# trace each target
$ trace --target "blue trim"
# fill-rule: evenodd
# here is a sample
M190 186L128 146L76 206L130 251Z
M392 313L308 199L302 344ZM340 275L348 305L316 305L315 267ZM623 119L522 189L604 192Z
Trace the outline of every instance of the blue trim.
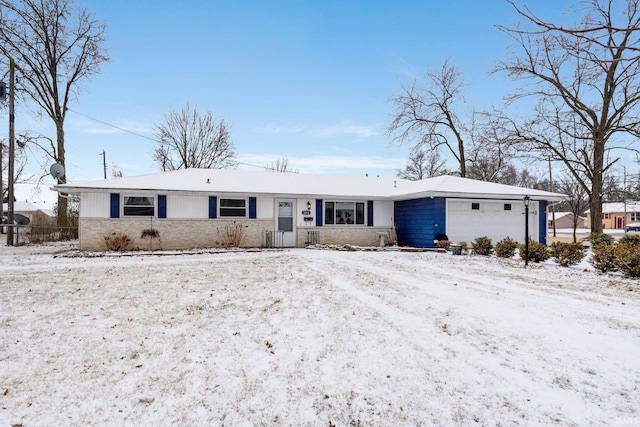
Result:
M251 218L255 219L257 216L257 207L256 209L257 202L256 197L249 197L249 218Z
M323 200L321 199L316 199L316 226L320 228L323 224Z
M158 195L158 218L167 218L167 196L165 195Z
M373 216L374 214L373 210L374 202L370 200L368 201L367 202L367 226L373 226L374 224L374 218Z
M214 219L217 218L217 197L215 196L209 196L209 210L208 215L210 219Z
M538 224L539 228L539 242L547 245L547 210L548 200L538 200L539 206Z
M111 193L110 196L110 218L119 218L120 216L120 194L116 193Z

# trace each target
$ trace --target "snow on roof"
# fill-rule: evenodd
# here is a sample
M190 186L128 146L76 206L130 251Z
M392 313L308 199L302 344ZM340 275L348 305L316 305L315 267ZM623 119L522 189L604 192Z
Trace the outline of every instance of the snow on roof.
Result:
M621 202L610 202L602 204L602 213L620 213L625 212L625 204ZM626 202L626 212L640 212L640 202L635 201L631 202ZM585 213L590 213L590 210L586 210Z
M359 197L405 199L429 196L447 196L472 197L480 195L521 198L526 195L536 198L551 200L561 200L564 196L560 194L468 179L452 176L443 176L417 181L413 181L397 178L386 178L362 176L265 172L190 168L160 173L54 186L54 190L70 193L78 193L90 190L131 190L174 191L259 194L268 195L326 196L343 197Z
M41 209L34 205L28 202L16 201L14 201L14 212L32 212L41 211ZM3 212L6 212L8 208L8 203L3 203Z

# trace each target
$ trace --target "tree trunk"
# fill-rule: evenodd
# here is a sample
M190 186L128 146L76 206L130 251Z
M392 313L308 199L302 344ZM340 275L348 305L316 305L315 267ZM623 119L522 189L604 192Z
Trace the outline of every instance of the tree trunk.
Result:
M66 178L65 156L64 139L64 131L63 124L61 121L56 123L57 153L57 163L61 164L65 168L65 172L62 176L58 178L58 184L66 184ZM68 226L67 209L67 194L58 193L57 216L57 225L60 227Z
M602 198L603 186L605 142L602 138L594 137L594 149L593 172L591 183L590 205L591 221L591 233L602 233L603 229L602 214Z

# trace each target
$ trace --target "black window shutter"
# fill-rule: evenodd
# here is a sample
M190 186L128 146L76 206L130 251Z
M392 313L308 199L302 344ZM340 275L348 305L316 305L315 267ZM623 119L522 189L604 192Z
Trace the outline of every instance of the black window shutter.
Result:
M323 200L321 199L316 199L316 226L320 228L323 224Z
M209 196L209 219L213 219L217 218L217 197L215 196Z
M116 193L111 193L110 196L110 218L119 218L120 216L120 194Z
M367 202L367 226L373 226L374 224L374 219L373 214L374 216L373 208L374 202L370 200L368 201Z
M167 218L167 196L165 195L158 195L158 218Z
M254 218L254 220L257 216L257 209L256 207L257 201L256 197L249 197L249 218Z

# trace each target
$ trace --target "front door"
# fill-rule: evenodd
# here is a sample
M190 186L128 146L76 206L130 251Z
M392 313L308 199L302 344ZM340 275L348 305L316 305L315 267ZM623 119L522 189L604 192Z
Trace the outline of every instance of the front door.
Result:
M295 204L295 200L291 199L280 199L276 201L277 214L276 221L276 243L278 246L289 247L296 247L296 237L294 220Z
M619 229L623 229L624 227L624 217L616 217L616 228Z

